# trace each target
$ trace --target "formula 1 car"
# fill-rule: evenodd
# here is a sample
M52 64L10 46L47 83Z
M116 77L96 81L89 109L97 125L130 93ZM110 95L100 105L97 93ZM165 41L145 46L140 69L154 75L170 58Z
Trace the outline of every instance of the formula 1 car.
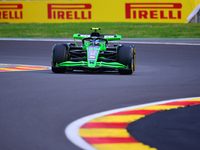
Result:
M82 70L95 73L97 72L118 70L119 74L132 74L135 70L135 45L130 45L120 44L121 39L121 35L103 35L96 31L101 29L99 28L90 28L95 31L90 34L80 34L78 33L73 35L74 43L63 43L55 44L52 49L53 49L51 66L53 73L64 73L68 70L70 72L74 70ZM115 40L119 40L119 44L114 44L113 47L110 47L108 41L113 41ZM77 39L81 40L81 45L77 43Z

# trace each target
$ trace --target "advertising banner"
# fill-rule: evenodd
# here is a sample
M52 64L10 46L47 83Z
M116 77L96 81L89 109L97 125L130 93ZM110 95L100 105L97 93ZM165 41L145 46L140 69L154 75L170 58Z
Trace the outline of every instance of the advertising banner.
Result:
M200 3L200 0L143 0L122 0L118 1L114 0L79 0L75 1L0 1L0 23L58 23L81 22L137 22L160 23L187 23L187 18Z

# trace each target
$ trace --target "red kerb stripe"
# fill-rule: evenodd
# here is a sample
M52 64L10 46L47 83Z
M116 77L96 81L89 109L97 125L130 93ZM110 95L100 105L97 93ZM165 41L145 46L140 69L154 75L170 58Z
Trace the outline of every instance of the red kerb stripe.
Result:
M114 115L132 115L136 114L141 115L147 115L152 114L160 110L132 110L130 111L126 111L115 113L109 115L107 116Z
M91 123L87 123L82 126L81 128L126 128L128 125L128 123L99 123L95 122L93 123L92 121Z
M163 104L161 105L177 105L184 106L191 105L200 104L200 101L180 101L178 102L174 102Z
M104 144L119 143L135 143L139 142L132 137L124 138L108 138L104 137L106 138L96 137L98 138L94 137L91 137L87 138L89 137L85 138L84 137L82 138L90 144Z

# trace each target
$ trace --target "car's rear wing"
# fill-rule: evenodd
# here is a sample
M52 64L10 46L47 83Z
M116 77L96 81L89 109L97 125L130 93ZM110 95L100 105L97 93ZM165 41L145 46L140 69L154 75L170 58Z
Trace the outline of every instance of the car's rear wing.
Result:
M116 35L118 34L114 35L104 35L102 34L98 37L103 38L104 38L108 40L109 41L117 40L121 40L121 35ZM78 39L83 40L81 39L91 37L95 37L97 36L92 36L89 34L81 34L77 33L73 35L73 39Z
M93 38L98 38L98 37L106 39L109 41L119 40L120 41L121 39L121 35L116 35L118 34L114 35L106 35L100 34L100 36L91 36L91 34L83 34L75 33L77 34L73 34L73 38L75 43L77 42L75 40L77 39L82 40L82 39L91 37L91 38L95 37Z

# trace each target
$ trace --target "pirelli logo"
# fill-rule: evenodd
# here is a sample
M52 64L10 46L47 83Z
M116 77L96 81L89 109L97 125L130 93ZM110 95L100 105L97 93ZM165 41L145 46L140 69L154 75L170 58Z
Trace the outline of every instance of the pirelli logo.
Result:
M23 10L23 5L21 4L0 4L0 20L6 19L4 20L11 19L23 19L23 13L22 8Z
M92 5L90 4L47 4L48 10L48 19L57 19L70 20L74 19L75 20L91 19L91 11Z
M181 13L182 4L180 3L126 3L125 6L125 18L128 19L181 19L182 17L182 11Z

